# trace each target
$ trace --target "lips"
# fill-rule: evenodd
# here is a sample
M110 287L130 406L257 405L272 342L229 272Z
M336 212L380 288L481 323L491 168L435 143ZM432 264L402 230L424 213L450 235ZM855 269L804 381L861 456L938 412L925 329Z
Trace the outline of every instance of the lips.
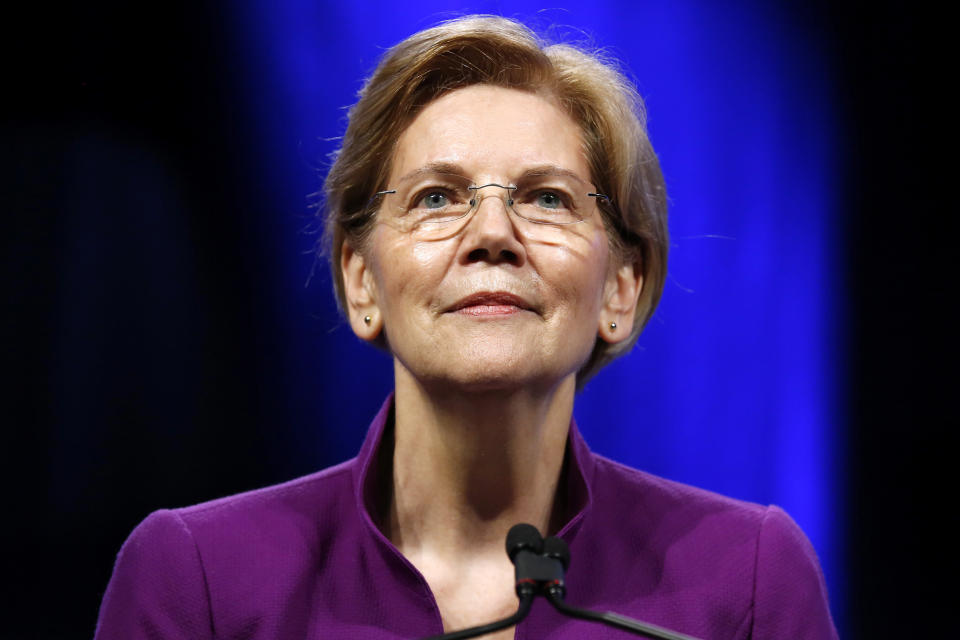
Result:
M456 302L448 311L452 313L456 312L467 313L473 315L497 315L516 312L524 310L532 310L532 305L520 296L506 292L478 292L465 297Z

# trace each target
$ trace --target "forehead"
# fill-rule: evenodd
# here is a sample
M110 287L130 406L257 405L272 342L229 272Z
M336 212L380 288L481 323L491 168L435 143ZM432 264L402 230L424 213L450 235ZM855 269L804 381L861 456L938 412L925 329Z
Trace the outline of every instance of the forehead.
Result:
M450 92L427 105L402 134L395 148L390 180L395 180L430 163L442 162L459 165L468 176L478 178L510 179L530 167L551 165L572 171L585 180L591 181L579 129L572 119L552 102L536 94L488 85L475 85Z

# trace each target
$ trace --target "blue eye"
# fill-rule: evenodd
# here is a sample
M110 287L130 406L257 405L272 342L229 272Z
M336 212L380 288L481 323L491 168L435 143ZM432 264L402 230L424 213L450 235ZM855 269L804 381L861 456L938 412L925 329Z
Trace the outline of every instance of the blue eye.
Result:
M427 194L421 199L420 206L429 209L437 209L445 207L449 205L449 201L446 195L442 192L435 191Z
M538 193L536 202L538 206L548 209L556 209L561 207L562 201L560 197L556 192L548 191Z

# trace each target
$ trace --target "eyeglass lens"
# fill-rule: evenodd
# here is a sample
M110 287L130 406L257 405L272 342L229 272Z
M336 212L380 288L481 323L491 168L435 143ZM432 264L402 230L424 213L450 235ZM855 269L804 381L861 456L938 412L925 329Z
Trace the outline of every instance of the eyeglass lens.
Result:
M381 198L379 216L381 220L403 231L426 237L451 235L450 227L455 223L465 224L469 214L474 212L491 196L502 200L504 206L522 219L542 226L563 226L577 223L589 217L596 206L596 194L590 194L591 186L574 176L565 174L538 174L526 175L515 185L503 185L496 183L475 184L469 179L458 175L433 172L418 174L396 185L394 189L378 194Z

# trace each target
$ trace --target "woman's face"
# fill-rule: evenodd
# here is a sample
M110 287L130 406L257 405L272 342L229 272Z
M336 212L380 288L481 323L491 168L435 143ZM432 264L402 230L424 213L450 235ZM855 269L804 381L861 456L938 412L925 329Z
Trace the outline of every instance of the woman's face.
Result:
M424 385L451 384L478 390L514 387L521 384L556 384L575 373L589 356L598 335L612 342L628 337L641 282L631 266L612 265L608 239L595 200L578 195L592 207L583 222L561 226L535 224L520 217L505 204L507 190L494 186L479 189L479 205L466 217L440 231L424 233L405 225L403 212L412 205L428 209L447 206L458 197L439 174L457 174L469 185L519 185L534 175L538 185L549 186L550 174L572 173L593 191L577 125L559 108L535 94L479 84L451 92L427 105L401 136L396 147L388 187L399 191L383 198L373 232L360 253L345 245L342 262L352 327L363 339L374 339L382 329L396 362ZM557 206L555 194L540 190L527 198L546 208Z

